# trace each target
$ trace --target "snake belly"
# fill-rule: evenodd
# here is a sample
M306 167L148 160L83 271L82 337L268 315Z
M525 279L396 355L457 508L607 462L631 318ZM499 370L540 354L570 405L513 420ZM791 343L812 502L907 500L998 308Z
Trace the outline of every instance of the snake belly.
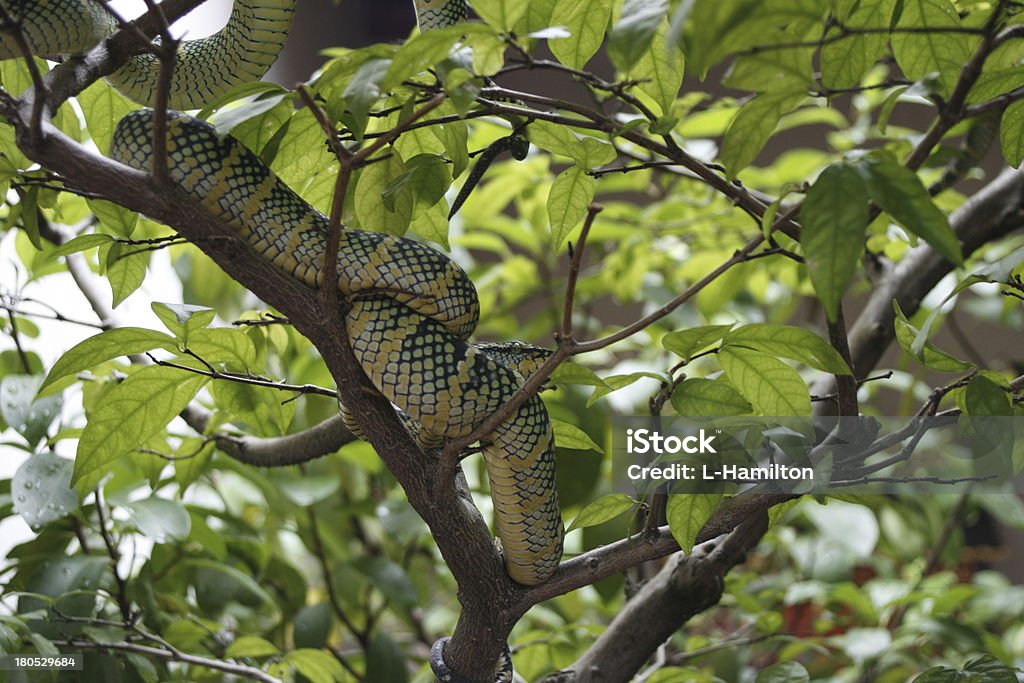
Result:
M461 268L440 253L418 242L385 234L348 229L341 232L337 267L339 291L351 305L345 323L354 355L377 389L428 433L444 437L465 436L510 398L523 381L523 374L509 365L517 362L515 345L475 345L466 341L478 322L479 306L475 287ZM320 287L329 220L285 185L257 156L232 137L219 134L211 125L183 114L168 113L168 164L171 180L198 203L229 225L261 256L310 287ZM496 530L502 546L507 570L512 579L527 586L543 582L555 569L561 557L563 530L555 485L554 441L549 417L541 399L535 395L481 442L493 499ZM115 129L111 157L139 170L150 170L152 155L152 110L139 110L124 117Z
M206 38L182 41L178 50L174 73L169 91L169 106L176 109L197 109L211 103L236 85L259 80L274 62L285 41L292 22L296 0L235 0L230 18L222 30ZM19 21L29 46L34 54L50 58L83 53L117 32L117 24L97 0L6 0L8 12ZM144 104L153 102L160 68L159 60L149 52L134 56L106 79L129 99ZM0 59L21 57L17 46L7 34L0 36Z

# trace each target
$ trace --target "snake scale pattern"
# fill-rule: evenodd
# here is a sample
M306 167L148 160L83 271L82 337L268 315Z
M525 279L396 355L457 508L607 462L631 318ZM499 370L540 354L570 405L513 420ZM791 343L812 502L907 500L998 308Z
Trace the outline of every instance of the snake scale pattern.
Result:
M446 438L464 436L507 401L548 352L521 343L475 344L468 341L480 318L476 289L462 268L438 252L413 240L348 228L342 232L337 267L339 292L350 305L345 327L355 355L371 381L399 410L421 445L436 447ZM190 115L168 112L168 164L171 180L195 201L229 225L256 252L285 273L312 287L320 287L329 220L279 180L261 159L237 141ZM533 585L548 579L561 558L563 530L555 485L554 437L542 399L535 396L481 442L493 499L495 522L509 576L519 583ZM238 84L260 79L275 60L290 28L296 0L236 0L226 27L210 37L181 42L169 99L173 109L197 109L213 101ZM83 53L117 31L117 24L98 0L7 0L7 9L17 20L34 54L54 58ZM117 126L110 153L113 158L142 171L151 168L153 112L143 109L125 116ZM140 53L107 79L133 101L145 104L154 101L159 65L154 55ZM414 0L420 30L449 26L466 18L464 0ZM432 650L431 665L441 680L459 683L463 680L444 665L444 638ZM496 669L496 681L510 681L513 675L507 650ZM0 37L0 59L21 57L12 39Z

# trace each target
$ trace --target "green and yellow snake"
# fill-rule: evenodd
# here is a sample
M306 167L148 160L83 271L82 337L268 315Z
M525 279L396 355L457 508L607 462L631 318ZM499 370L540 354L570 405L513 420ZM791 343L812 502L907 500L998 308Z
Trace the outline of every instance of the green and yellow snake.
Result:
M384 234L347 229L342 232L337 267L338 289L350 307L346 315L347 334L358 361L375 386L413 422L421 442L436 443L445 438L464 436L505 403L545 356L545 351L521 344L474 344L467 341L478 321L479 307L475 287L458 264L423 244ZM320 287L329 220L280 181L261 159L232 137L218 134L211 125L184 114L168 112L168 170L173 181L195 201L230 225L253 249L284 272L312 287ZM542 400L535 396L481 441L494 504L495 523L509 576L519 583L533 585L547 579L560 561L563 531L555 485L553 432ZM182 42L169 100L172 108L194 109L214 100L235 85L260 78L276 58L290 26L296 0L236 0L227 27L210 38ZM82 53L116 31L117 25L97 0L7 0L9 11L18 19L31 49L38 55L55 56ZM117 126L110 156L136 169L149 170L152 156L153 111L141 109L124 117ZM159 64L154 56L141 53L109 77L111 83L132 99L144 104L154 99ZM413 0L422 30L452 25L467 16L463 0ZM455 681L459 678L444 669L441 640L431 660L440 678ZM7 37L0 44L0 58L20 55ZM499 678L510 675L507 665Z

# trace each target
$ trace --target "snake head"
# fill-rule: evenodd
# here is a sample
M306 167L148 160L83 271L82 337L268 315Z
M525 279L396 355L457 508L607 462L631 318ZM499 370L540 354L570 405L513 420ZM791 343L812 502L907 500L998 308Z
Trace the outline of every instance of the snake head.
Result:
M547 359L553 353L549 349L517 340L512 341L484 343L476 344L477 348L493 359L505 366L517 372L525 378L533 374Z

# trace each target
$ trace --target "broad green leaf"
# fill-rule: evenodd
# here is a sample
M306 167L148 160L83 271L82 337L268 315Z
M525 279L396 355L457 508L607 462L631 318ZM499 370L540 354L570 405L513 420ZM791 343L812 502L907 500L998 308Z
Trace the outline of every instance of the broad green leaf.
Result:
M642 379L653 379L664 383L668 379L655 373L641 371L624 375L611 376L603 378L604 386L597 386L587 401L588 408L601 398L613 392L626 387Z
M108 263L106 275L112 291L112 307L116 308L129 296L137 290L143 283L149 261L149 253L145 251L131 251L139 248L126 245L113 245L122 249L111 248L110 254L114 261Z
M884 53L888 42L888 36L881 31L889 27L896 0L865 0L847 5L854 9L849 15L841 18L844 26L871 30L866 33L855 33L826 44L822 47L820 57L822 82L827 88L838 89L854 87L860 84L862 78ZM839 28L834 28L825 36L832 39L838 34Z
M621 72L628 72L641 57L651 49L653 39L658 28L662 25L667 9L667 2L663 0L625 0L620 17L609 33L608 51L613 63Z
M605 495L591 502L584 507L566 530L566 534L574 529L595 526L615 518L634 507L637 503L627 495L619 493Z
M579 225L587 213L588 207L594 198L597 181L578 166L572 166L561 173L552 184L547 201L547 209L551 227L553 248L558 249L572 230Z
M603 453L603 449L598 444L594 442L586 432L576 426L564 421L552 418L551 422L554 435L555 446L579 450L593 450L599 453Z
M801 362L816 369L835 374L847 375L851 374L849 367L835 349L814 332L800 327L762 323L756 323L739 327L729 332L724 338L723 349L735 346L741 346Z
M763 352L735 346L731 346L719 352L717 358L728 379L752 405L759 414L767 416L805 416L811 414L811 404L807 386L795 370L773 356Z
M187 344L193 332L206 328L211 324L216 316L216 311L206 307L187 304L178 304L159 302L152 302L151 310L177 339Z
M99 220L101 225L116 235L123 238L130 238L138 223L138 214L131 211L109 201L92 198L88 198L86 202L89 208Z
M318 603L303 607L296 615L293 621L294 626L293 639L296 648L304 648L308 647L315 648L322 647L326 644L331 632L333 621L333 613L330 603L325 600Z
M1003 156L1010 165L1016 168L1020 166L1021 162L1024 158L1024 100L1013 103L1006 108L1002 116L1000 126L1000 139Z
M157 543L167 543L175 541L183 541L188 538L191 526L191 519L185 507L179 502L153 496L124 505L140 533Z
M973 41L965 34L950 32L928 32L921 29L934 28L957 28L962 26L962 22L951 0L903 0L897 28L910 30L891 34L891 42L896 61L910 80L920 80L932 74L937 76L936 86L940 94L949 97L960 72L970 59Z
M370 643L366 656L367 681L386 681L396 683L406 683L410 677L405 664L407 657L398 643L383 630L378 629Z
M920 352L916 354L914 347L917 339L921 334L919 330L910 323L899 306L898 302L894 300L893 303L896 315L895 325L896 339L901 348L928 368L942 372L960 372L970 369L972 365L958 359L939 349L933 343L926 342Z
M359 560L355 565L358 570L368 577L373 584L390 600L398 604L408 606L418 604L419 597L416 586L402 566L384 557L367 557Z
M149 366L135 372L122 382L108 391L101 402L88 413L88 421L79 441L72 483L137 449L159 432L189 403L208 380L205 376L188 374L176 369L159 366Z
M357 139L361 139L365 131L368 121L368 114L373 104L377 102L385 91L382 82L393 67L392 60L379 58L368 60L361 64L341 95L346 108L345 112L338 114Z
M132 102L102 79L95 82L79 94L76 98L83 112L89 133L99 150L104 153L108 153L116 123L128 113L140 107Z
M442 158L435 154L419 154L405 161L406 170L390 182L381 196L386 209L393 211L403 192L410 192L418 211L431 207L441 200L452 183L448 166Z
M98 233L91 233L77 236L61 245L45 255L47 259L56 259L60 257L97 247L110 244L114 239L109 235Z
M573 384L602 387L610 388L601 378L588 368L579 364L570 361L566 361L559 365L552 375L551 380L552 384Z
M39 391L40 395L46 395L45 389L64 377L86 370L113 358L148 351L159 348L171 350L177 349L175 339L161 332L141 328L125 327L104 331L77 344L62 355L51 368Z
M238 638L228 646L225 652L225 656L231 658L252 657L257 658L273 656L280 654L279 650L275 645L261 637L252 635L243 635Z
M6 424L25 439L29 446L33 447L45 437L52 422L59 416L62 400L60 396L39 397L40 377L36 375L9 374L0 379L0 415Z
M423 238L438 243L446 250L450 250L449 237L449 230L450 226L448 217L449 209L448 203L442 200L427 209L419 208L415 211L409 228Z
M732 0L725 2L718 0L696 0L692 2L682 2L677 5L672 16L670 38L679 41L685 52L689 67L701 79L705 78L709 69L727 54L730 46L724 40L755 13L764 0Z
M800 663L793 661L775 664L759 672L756 679L755 683L808 683L810 679L808 672Z
M872 153L853 165L865 180L869 195L882 209L909 231L925 240L941 254L957 265L962 265L963 259L959 239L950 226L946 215L935 204L917 174L898 163L892 155L887 153Z
M712 417L747 415L752 412L752 406L733 386L723 379L690 378L680 383L672 393L671 403L679 415L691 417L703 416Z
M969 382L966 388L965 395L966 405L968 414L972 416L993 416L1008 417L1013 415L1013 407L1007 391L990 379L982 375L976 375Z
M1018 64L1009 68L985 71L980 75L968 94L967 99L967 104L978 104L993 99L1018 88L1024 85L1024 74Z
M723 338L734 325L706 325L668 333L662 337L662 346L685 360L690 360L694 354L703 350Z
M666 512L667 519L672 535L685 553L691 553L697 537L703 527L717 508L722 499L722 494L692 494L684 495L678 494L669 496Z
M363 229L401 236L406 232L412 216L413 208L413 197L411 191L397 193L392 199L393 210L388 209L382 198L390 185L406 171L405 165L400 157L393 150L391 158L370 165L361 172L357 182L355 197L355 213Z
M419 73L429 66L436 64L446 58L452 47L467 31L466 24L459 25L422 32L411 39L396 53L380 86L382 91L392 90L403 81Z
M573 154L572 147L577 144L578 140L574 133L564 126L541 120L537 120L527 127L526 133L531 143L550 152L571 158Z
M685 71L685 63L682 51L675 42L668 38L669 26L667 21L661 23L646 49L628 72L629 78L641 81L637 87L656 102L664 116L668 116L680 90Z
M70 480L73 462L49 452L40 452L27 459L16 471L11 482L11 490L14 509L33 530L55 520L63 518L77 509L79 502L77 494L70 486Z
M759 95L743 106L729 125L723 140L720 156L729 173L734 176L747 166L753 162L778 125L783 115L789 113L805 98L804 91L785 91Z
M567 27L571 35L566 38L548 39L548 45L550 50L561 63L572 68L582 69L603 43L613 4L612 0L559 0L554 10L551 22L555 25Z
M868 218L868 197L864 182L855 170L843 165L833 165L826 168L809 189L800 215L803 228L800 237L810 278L830 320L836 319L842 297L854 274L863 251Z
M511 31L515 25L525 13L530 3L519 0L474 0L473 9L482 19L494 28L506 32Z
M242 330L235 328L206 328L192 331L188 338L187 348L208 363L225 363L234 370L249 370L256 360L256 349L250 337Z

